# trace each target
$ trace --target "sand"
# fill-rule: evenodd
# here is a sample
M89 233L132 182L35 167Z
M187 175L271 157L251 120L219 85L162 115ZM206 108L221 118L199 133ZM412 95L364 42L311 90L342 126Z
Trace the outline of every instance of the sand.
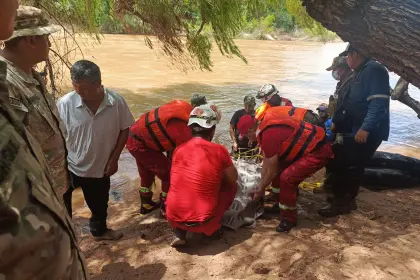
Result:
M112 228L124 231L124 238L118 241L96 243L90 236L87 224L90 213L88 209L83 203L76 206L74 218L80 238L80 245L86 257L89 271L92 279L126 280L143 279L153 280L166 279L343 279L371 280L380 279L420 279L420 189L392 190L377 192L362 189L357 200L358 210L349 215L326 219L319 217L315 212L324 205L325 196L301 190L298 202L299 208L299 226L288 234L280 234L274 231L279 221L276 215L264 215L258 222L255 229L226 230L221 239L208 245L202 244L198 237L193 237L189 246L182 250L177 250L169 246L171 231L164 219L160 218L158 211L145 216L139 216L139 198L135 187L138 183L138 178L127 184L123 183L130 178L121 176L113 181L113 193L110 203L108 224ZM324 175L320 172L308 181L319 181Z

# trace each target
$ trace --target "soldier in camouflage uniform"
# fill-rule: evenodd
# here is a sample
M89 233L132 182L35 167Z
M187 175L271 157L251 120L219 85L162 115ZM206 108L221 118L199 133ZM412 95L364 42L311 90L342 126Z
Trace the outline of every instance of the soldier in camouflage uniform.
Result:
M47 160L47 163L54 179L53 184L54 188L58 191L60 198L69 187L69 176L67 166L65 141L60 128L61 121L59 117L56 105L52 97L47 91L45 85L40 76L33 68L38 63L44 61L48 58L50 43L48 37L51 33L60 30L57 26L51 25L40 10L36 8L27 6L21 6L18 10L17 16L15 22L14 32L11 38L5 42L5 48L2 52L0 59L7 63L7 79L9 90L10 103L21 121L40 144Z
M332 65L325 70L332 71L332 75L334 79L338 81L336 87L334 94L330 96L329 100L328 109L328 114L329 118L333 117L335 113L339 97L344 95L350 88L351 82L354 76L353 72L347 64L346 58L338 56L339 57L334 58ZM330 169L328 165L326 167L326 173L323 185L319 188L314 190L314 193L318 193L331 192L332 185Z
M64 208L59 201L58 197L51 185L51 177L47 170L44 156L40 146L22 124L9 103L6 80L7 66L5 62L0 61L0 279L15 280L73 279L71 280L88 279L83 257L77 245L72 223ZM5 39L12 34L6 30L9 26L9 20L14 21L12 16L17 8L17 0L0 0L0 40Z

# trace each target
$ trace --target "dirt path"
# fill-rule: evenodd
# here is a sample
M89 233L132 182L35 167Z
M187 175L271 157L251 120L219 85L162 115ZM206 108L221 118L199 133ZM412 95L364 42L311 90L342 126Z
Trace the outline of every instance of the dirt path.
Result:
M179 252L167 245L172 233L164 220L160 219L157 212L141 218L138 213L139 203L136 188L138 178L127 184L121 184L124 179L129 180L122 174L114 183L109 212L109 227L122 229L125 235L119 242L95 243L88 233L89 210L83 204L76 207L74 218L81 237L81 247L86 256L90 273L93 279L125 280L144 279L150 280L169 279L353 279L361 280L392 279L420 279L420 189L374 192L363 189L358 198L359 209L351 215L328 219L322 219L315 213L323 204L324 196L302 191L299 198L299 226L289 234L278 234L274 230L278 223L277 217L265 217L259 221L255 229L242 229L236 232L227 231L221 239L209 245L203 245L197 240L193 240L193 245ZM322 175L318 173L311 180L319 181Z

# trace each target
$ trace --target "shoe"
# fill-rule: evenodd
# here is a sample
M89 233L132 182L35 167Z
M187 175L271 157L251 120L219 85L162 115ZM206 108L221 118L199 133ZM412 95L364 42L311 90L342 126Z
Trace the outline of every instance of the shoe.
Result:
M278 214L280 211L279 203L278 202L274 204L270 207L265 208L266 212L273 214Z
M156 202L155 202L151 200L149 202L141 204L140 213L141 215L145 215L150 213L155 210L159 208L161 204L160 201Z
M319 210L318 213L321 216L326 217L324 218L335 217L341 215L351 214L349 213L357 209L356 201L354 200L353 200L346 205L339 205L335 203L333 203L330 205Z
M103 241L107 240L109 241L118 240L122 238L123 237L123 233L121 231L117 230L108 229L103 235L99 236L95 236L94 239L96 241Z
M173 239L170 244L170 246L175 248L185 246L187 242L186 239L186 231L178 228L177 227L174 231L173 235Z
M297 223L296 222L292 222L287 220L282 220L279 225L279 226L276 227L276 231L280 233L288 233L292 228L296 227Z
M221 228L217 229L212 235L208 236L203 234L202 242L206 244L210 244L211 242L221 238L221 237L223 234L223 232Z

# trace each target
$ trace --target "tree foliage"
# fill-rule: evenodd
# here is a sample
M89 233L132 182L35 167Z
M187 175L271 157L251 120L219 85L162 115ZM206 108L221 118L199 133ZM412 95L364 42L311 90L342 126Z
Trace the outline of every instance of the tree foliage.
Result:
M74 38L75 32L83 32L94 34L99 41L99 34L104 31L110 31L114 33L122 33L127 30L132 30L157 37L157 43L146 36L145 43L153 49L157 45L164 53L182 64L195 65L204 70L211 70L212 66L211 53L214 42L222 54L229 57L237 56L245 62L245 58L241 53L234 40L243 30L259 28L264 32L270 32L277 28L281 28L286 31L292 31L295 27L295 22L310 32L317 35L326 32L324 28L309 17L301 4L301 0L53 0L23 0L24 4L33 5L46 10L48 14L63 26L67 37Z

